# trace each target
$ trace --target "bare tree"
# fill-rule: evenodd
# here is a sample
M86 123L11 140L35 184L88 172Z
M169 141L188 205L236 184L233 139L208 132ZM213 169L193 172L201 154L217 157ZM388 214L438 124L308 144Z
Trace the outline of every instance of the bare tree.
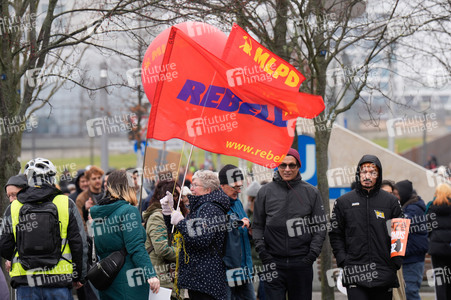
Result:
M20 169L19 158L21 154L22 133L30 121L30 116L37 110L51 103L52 96L63 86L71 88L76 85L83 87L92 92L104 88L93 84L88 71L92 58L88 56L91 61L86 63L86 54L96 52L101 54L106 51L134 59L125 48L119 48L120 43L125 43L122 34L131 34L135 30L142 30L148 37L153 28L165 22L170 22L173 14L159 15L155 17L155 7L159 7L163 1L151 0L134 1L128 0L100 1L96 3L89 1L74 1L62 2L57 0L39 1L14 0L0 2L0 49L1 53L0 64L0 115L1 121L0 156L3 166L0 171L0 185L4 186L9 177L18 173ZM0 211L4 212L8 201L3 193L0 198ZM142 25L135 21L140 19L147 21ZM84 65L89 67L81 67L83 56L85 60ZM97 62L93 68L98 68Z
M328 148L331 130L339 115L349 110L357 103L364 103L374 122L378 117L373 113L370 94L377 94L386 99L388 103L397 101L392 90L381 84L382 78L371 80L371 74L377 69L383 69L392 76L398 76L397 71L390 67L394 60L409 64L415 64L414 55L428 56L428 65L441 64L448 77L450 73L449 62L450 49L449 44L449 18L450 4L447 0L424 1L393 1L388 4L377 1L335 0L320 1L292 0L258 1L212 1L174 1L174 6L192 12L191 15L213 23L225 23L230 28L234 21L252 34L266 47L298 68L307 79L301 86L301 91L323 96L326 108L314 121L318 183L326 212L330 215L329 188L326 173L328 166ZM331 249L328 237L324 244L321 256L321 267L322 299L334 299L333 288L327 285L326 273L331 267ZM431 47L421 48L426 35ZM411 80L420 80L412 74L402 74Z

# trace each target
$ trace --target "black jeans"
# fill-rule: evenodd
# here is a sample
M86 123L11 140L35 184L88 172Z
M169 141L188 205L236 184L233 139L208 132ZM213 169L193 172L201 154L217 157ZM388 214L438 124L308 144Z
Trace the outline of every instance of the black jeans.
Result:
M215 300L215 298L207 294L197 291L192 290L188 290L189 298L189 299L202 300Z
M451 299L451 256L437 256L433 255L431 256L433 268L435 271L435 291L437 300L445 300Z
M352 285L347 288L348 300L392 300L392 288L386 287L378 287L370 288Z
M288 293L288 300L312 300L313 267L308 265L300 267L285 268L281 269L276 267L277 275L269 278L264 283L265 298L272 300L285 300Z

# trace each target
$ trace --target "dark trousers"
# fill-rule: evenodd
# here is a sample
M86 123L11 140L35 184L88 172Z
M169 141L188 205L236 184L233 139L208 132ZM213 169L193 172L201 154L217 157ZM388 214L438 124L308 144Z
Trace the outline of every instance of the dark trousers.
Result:
M215 300L215 298L209 295L198 291L188 290L189 298L189 299L202 300Z
M435 271L435 291L437 300L447 300L451 299L451 257L447 256L436 256L431 256L432 260L432 264Z
M288 293L288 300L312 300L312 294L313 268L312 266L303 266L301 267L294 267L285 269L276 268L277 276L271 277L264 282L265 298L272 300L285 300Z
M89 282L86 282L82 287L76 290L77 295L79 300L97 300L98 298L93 288Z
M378 287L370 288L352 285L347 288L348 300L392 300L392 288L386 287Z

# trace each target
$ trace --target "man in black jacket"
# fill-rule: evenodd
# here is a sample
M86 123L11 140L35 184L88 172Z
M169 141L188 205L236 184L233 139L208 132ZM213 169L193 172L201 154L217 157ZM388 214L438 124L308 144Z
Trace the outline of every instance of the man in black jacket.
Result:
M290 149L275 173L273 181L265 185L259 190L254 206L254 217L252 228L257 251L266 269L275 263L277 274L266 281L264 286L267 299L276 300L285 300L288 292L288 299L312 299L313 264L319 255L324 241L327 229L327 222L320 194L316 188L302 180L299 170L301 165L299 154L295 149Z
M403 217L399 201L396 197L380 189L382 178L382 167L378 157L371 155L364 155L358 165L356 173L356 189L338 198L335 203L331 219L330 241L338 266L343 269L343 285L347 287L348 299L364 300L368 299L387 300L392 300L392 288L399 286L396 274L402 263L402 258L398 256L391 258L391 239L388 232L387 221L396 218Z
M79 288L83 285L86 269L87 247L82 222L75 203L55 187L56 168L49 160L42 158L36 158L27 163L25 167L25 174L28 180L28 185L17 193L17 198L7 207L3 218L4 222L0 228L0 256L13 262L10 273L11 279L11 286L17 290L17 299L71 299L72 287ZM49 245L56 249L57 253L42 253ZM60 244L54 244L46 238L48 235L55 239ZM57 222L51 222L50 213L58 218ZM44 237L39 235L45 231L50 232ZM55 230L56 226L59 226L59 230ZM41 208L45 205L45 209Z

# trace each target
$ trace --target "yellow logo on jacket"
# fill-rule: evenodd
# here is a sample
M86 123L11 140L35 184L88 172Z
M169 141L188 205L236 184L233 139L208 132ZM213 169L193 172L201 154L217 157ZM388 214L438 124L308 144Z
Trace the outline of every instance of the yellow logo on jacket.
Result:
M384 212L376 210L374 210L376 215L376 218L381 218L385 219L385 217Z

